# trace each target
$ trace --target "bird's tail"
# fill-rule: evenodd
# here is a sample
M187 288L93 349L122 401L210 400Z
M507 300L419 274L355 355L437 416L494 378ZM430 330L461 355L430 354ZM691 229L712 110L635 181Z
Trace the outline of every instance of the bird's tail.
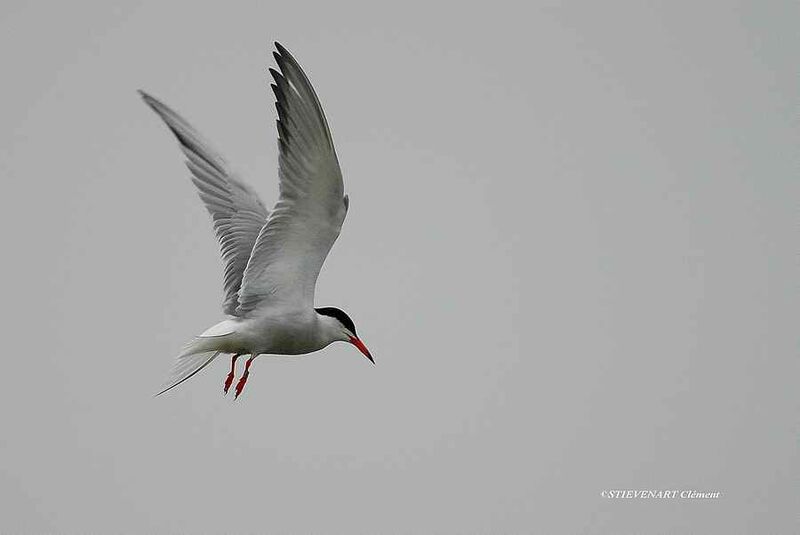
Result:
M190 342L178 356L170 374L160 390L155 396L158 396L177 386L190 378L200 371L214 360L221 352L217 350L210 350L206 344L206 340L202 338L196 338Z

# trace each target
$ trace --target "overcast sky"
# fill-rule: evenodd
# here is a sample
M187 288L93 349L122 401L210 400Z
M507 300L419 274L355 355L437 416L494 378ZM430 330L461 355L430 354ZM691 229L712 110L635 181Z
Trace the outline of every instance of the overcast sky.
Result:
M4 2L0 9L2 228L2 333L5 341L0 400L0 531L7 533L786 533L800 531L797 293L798 3L792 2L600 2L463 3L247 2L238 3ZM190 119L271 205L277 194L275 115L267 71L274 39L288 47L306 69L327 112L351 201L347 221L318 281L317 306L335 305L349 312L378 363L373 367L351 346L340 343L307 357L263 357L255 362L244 396L236 403L221 394L229 360L221 359L169 395L152 398L184 342L221 319L221 265L208 216L193 189L175 140L135 93L143 87ZM602 498L601 491L618 489L720 491L718 500L619 500Z

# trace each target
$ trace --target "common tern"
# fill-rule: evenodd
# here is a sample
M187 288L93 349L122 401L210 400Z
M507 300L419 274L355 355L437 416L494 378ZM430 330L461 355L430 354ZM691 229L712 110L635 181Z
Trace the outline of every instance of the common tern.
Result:
M241 355L250 355L235 389L235 399L240 396L246 384L253 360L260 355L299 355L317 351L336 341L350 342L374 364L373 357L357 334L355 324L344 311L334 307L314 308L315 285L323 263L340 232L349 204L331 134L320 102L307 76L291 54L276 41L274 56L279 70L269 69L274 81L271 86L276 99L279 158L279 197L272 210L268 211L253 189L242 180L188 122L172 109L144 91L139 91L143 99L163 120L178 140L195 186L212 219L224 263L223 312L230 317L209 328L186 345L159 395L188 380L222 354L231 354L231 369L224 382L226 394L234 381L236 359Z

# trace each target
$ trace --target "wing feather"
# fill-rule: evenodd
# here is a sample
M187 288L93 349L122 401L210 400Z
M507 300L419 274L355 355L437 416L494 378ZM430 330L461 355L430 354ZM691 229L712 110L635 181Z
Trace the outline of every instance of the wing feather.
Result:
M181 148L187 159L186 164L192 175L192 181L212 218L215 233L218 239L224 264L223 312L236 316L239 303L238 298L245 269L260 231L268 219L268 211L253 190L230 171L225 161L199 134L191 125L173 110L147 93L140 91L142 98L162 119L179 141Z
M276 42L275 58L280 71L269 69L275 82L272 87L276 100L279 158L280 196L256 241L243 276L239 297L238 314L248 314L267 302L285 307L308 308L313 307L315 285L323 263L338 236L347 211L347 204L341 172L326 118L312 86L297 62L285 48Z

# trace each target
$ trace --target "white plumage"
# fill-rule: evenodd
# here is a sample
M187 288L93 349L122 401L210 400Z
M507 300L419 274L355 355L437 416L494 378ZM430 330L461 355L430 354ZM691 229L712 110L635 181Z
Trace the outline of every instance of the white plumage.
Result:
M261 354L303 354L318 350L335 341L346 341L355 345L372 361L372 356L357 336L352 320L341 310L334 308L314 309L314 291L319 272L342 227L349 205L332 139L322 107L306 75L289 52L277 42L274 54L279 70L269 69L275 81L272 87L276 100L279 154L279 198L270 212L250 187L231 171L223 158L176 112L155 98L141 91L142 98L164 121L179 141L195 186L212 219L224 262L223 311L232 317L212 326L186 346L160 394L176 386L197 373L221 353L233 353L231 372L225 382L226 393L232 381L236 357L241 354L251 355L236 390L237 398L243 389L252 359Z

